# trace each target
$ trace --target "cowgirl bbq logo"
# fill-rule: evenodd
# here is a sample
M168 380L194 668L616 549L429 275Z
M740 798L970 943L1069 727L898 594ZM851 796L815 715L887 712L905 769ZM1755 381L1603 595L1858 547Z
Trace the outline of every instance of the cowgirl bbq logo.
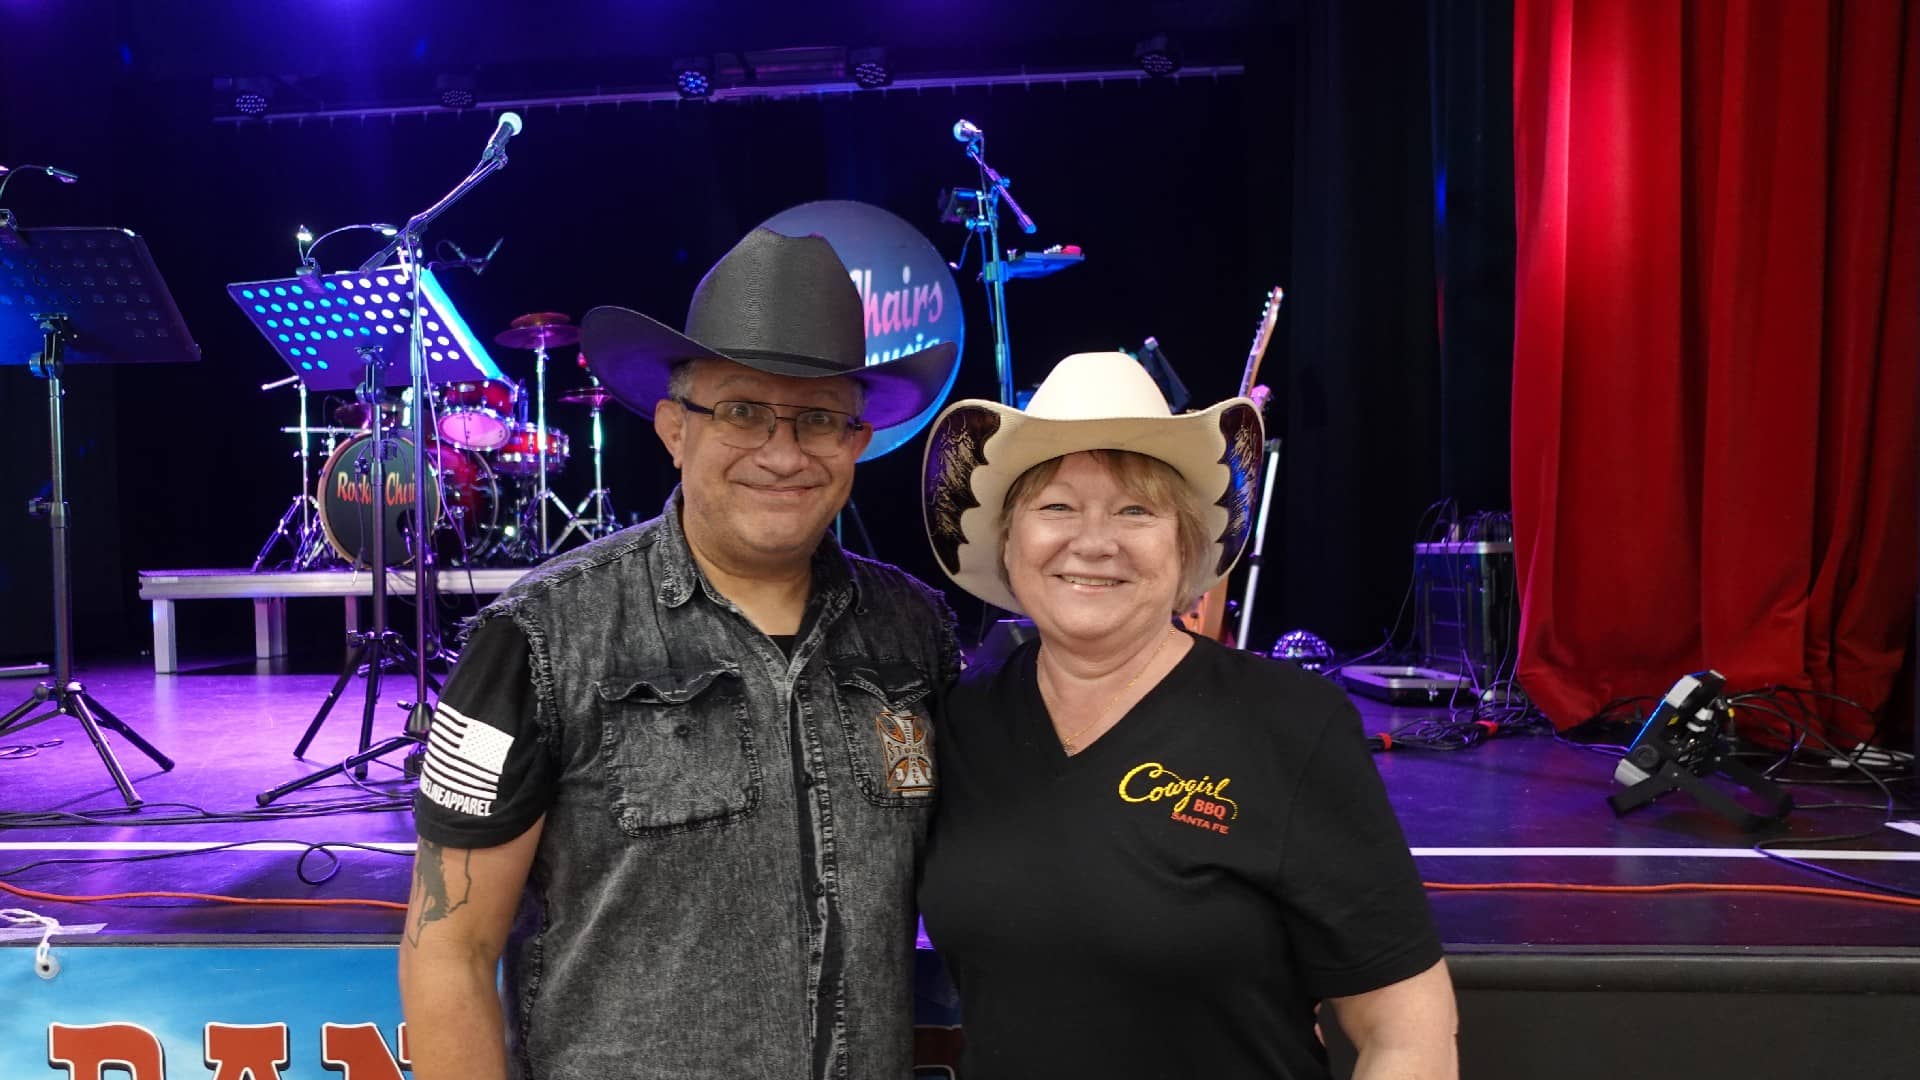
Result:
M1186 778L1159 762L1145 762L1130 769L1121 779L1118 786L1119 797L1126 803L1170 804L1170 820L1224 835L1230 832L1229 822L1238 816L1237 802L1225 795L1231 777L1212 778L1209 774L1196 779Z

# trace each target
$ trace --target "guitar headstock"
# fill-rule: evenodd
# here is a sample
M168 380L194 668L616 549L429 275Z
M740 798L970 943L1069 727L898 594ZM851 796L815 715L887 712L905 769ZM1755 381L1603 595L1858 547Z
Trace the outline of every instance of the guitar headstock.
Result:
M1276 286L1268 291L1240 386L1240 395L1245 396L1250 394L1256 382L1260 364L1272 338L1284 296L1284 288Z
M1275 285L1267 294L1254 340L1253 351L1257 353L1263 353L1269 344L1273 335L1284 296L1284 288Z

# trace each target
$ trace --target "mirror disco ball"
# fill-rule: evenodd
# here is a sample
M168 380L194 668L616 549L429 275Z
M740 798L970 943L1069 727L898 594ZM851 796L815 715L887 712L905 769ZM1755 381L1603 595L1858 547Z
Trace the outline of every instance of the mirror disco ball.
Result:
M1318 673L1328 667L1335 655L1330 646L1319 636L1308 631L1297 629L1282 635L1276 642L1269 654L1270 658L1288 661L1304 670Z

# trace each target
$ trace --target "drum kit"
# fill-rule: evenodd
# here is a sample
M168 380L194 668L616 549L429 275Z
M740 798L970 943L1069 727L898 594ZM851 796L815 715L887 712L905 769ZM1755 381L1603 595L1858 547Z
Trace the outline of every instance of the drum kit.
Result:
M606 537L618 528L604 476L602 412L613 396L589 374L590 385L556 394L561 403L586 407L590 415L593 488L577 505L568 505L549 484L570 460L570 437L547 423L547 365L549 350L578 345L579 329L563 314L542 311L515 319L493 339L500 347L533 352L535 365L531 396L520 381L469 379L429 387L426 462L430 475L426 501L435 556L442 564L472 567L526 565L540 562L569 543ZM357 400L333 409L330 426L309 426L305 386L300 386L300 423L280 430L300 438L301 490L257 556L252 570L261 571L284 540L293 554L279 565L295 570L370 565L373 528L385 529L384 558L389 567L412 563L415 454L407 419L408 394L382 399L376 410ZM390 447L381 497L370 491L368 464L376 412ZM323 460L316 483L310 465L310 449L317 438Z

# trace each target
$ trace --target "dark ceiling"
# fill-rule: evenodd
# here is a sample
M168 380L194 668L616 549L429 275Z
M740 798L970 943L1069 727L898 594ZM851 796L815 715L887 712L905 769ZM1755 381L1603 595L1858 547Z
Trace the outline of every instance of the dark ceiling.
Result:
M507 0L0 0L0 81L10 82L59 54L62 69L91 78L111 71L122 84L212 88L214 79L269 77L287 92L276 110L419 104L435 96L436 79L450 75L474 78L479 99L667 88L678 57L814 46L887 48L896 79L1130 67L1136 42L1163 33L1189 68L1242 63L1246 44L1260 29L1295 19L1298 0L901 0L886 4L781 3L774 0L571 0L545 5Z
M113 54L122 72L137 79L185 82L225 76L289 77L319 104L369 103L419 95L441 73L477 73L482 96L664 85L676 57L806 46L887 47L899 77L1130 65L1134 43L1155 34L1166 33L1189 65L1236 63L1248 30L1290 18L1294 0L899 0L890 4L807 4L741 0L715 3L582 0L546 5L500 0L303 0L168 0L35 5L21 0L0 0L0 17L75 18L95 10L81 38ZM102 6L112 10L111 31L97 17Z

